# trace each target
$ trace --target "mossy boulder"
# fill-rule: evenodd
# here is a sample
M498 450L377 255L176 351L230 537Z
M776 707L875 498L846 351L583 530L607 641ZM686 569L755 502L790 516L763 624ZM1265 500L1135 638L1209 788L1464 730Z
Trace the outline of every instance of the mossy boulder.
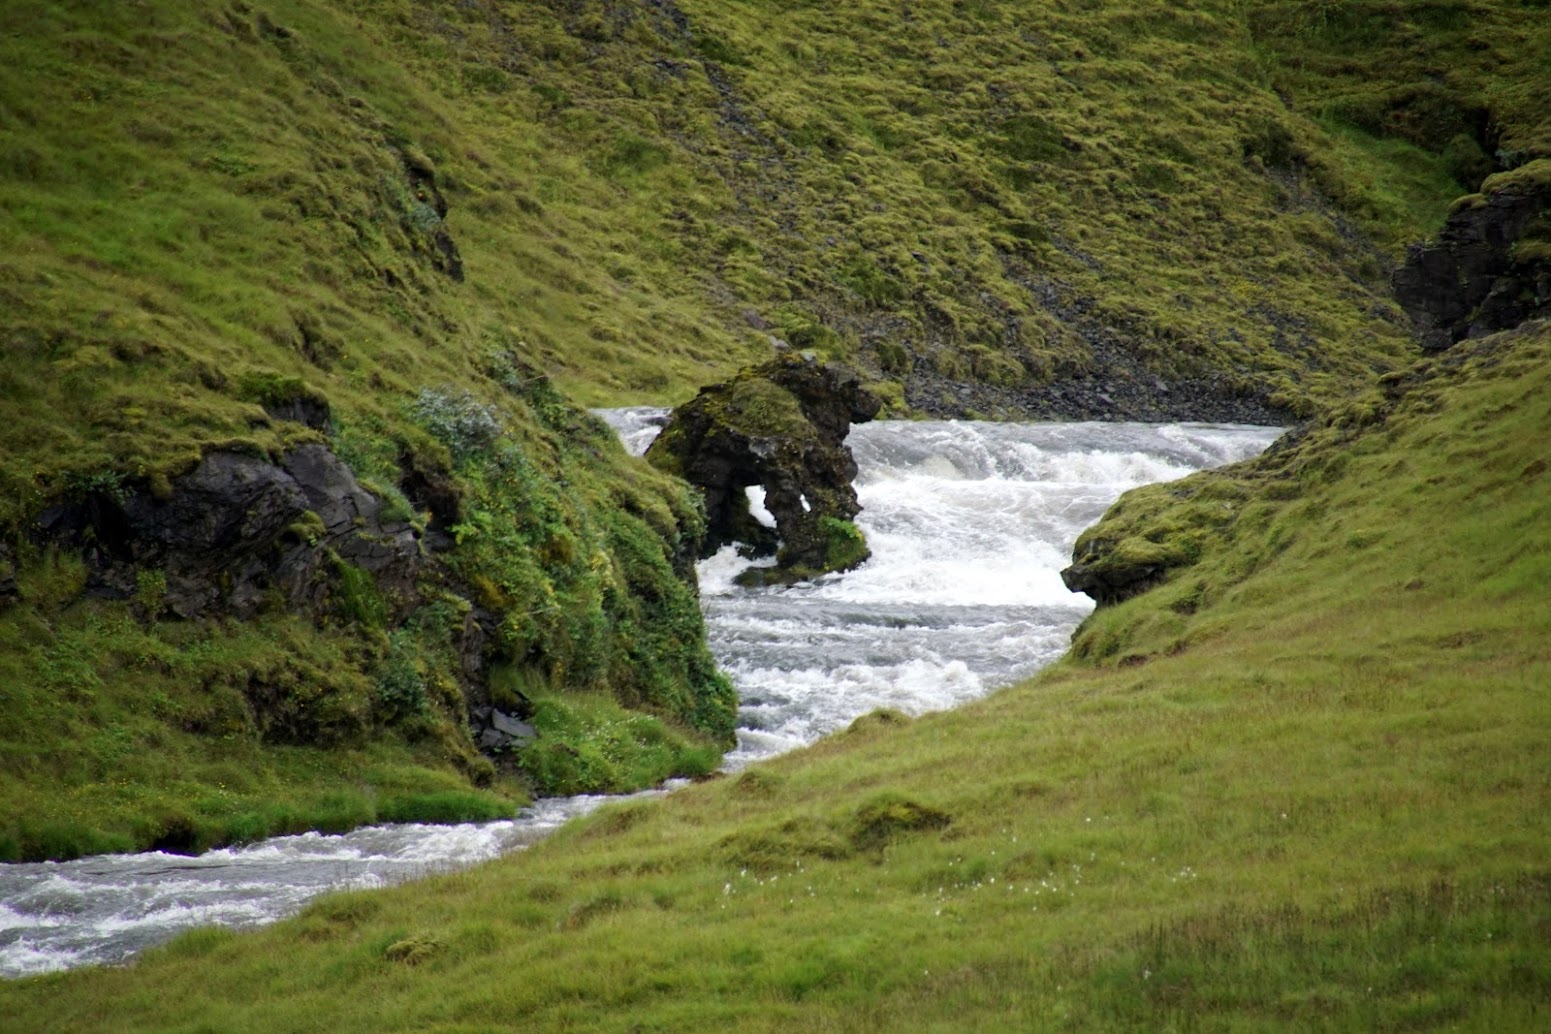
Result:
M844 441L852 423L872 420L882 405L850 370L803 355L787 355L746 370L729 381L703 389L696 398L675 410L647 454L648 461L697 485L705 495L707 524L699 555L709 556L729 543L738 543L748 556L777 556L776 569L756 569L759 580L786 582L854 568L869 556L865 541L852 521L860 509L852 483L858 468ZM764 488L764 504L775 525L768 527L751 512L747 490L754 485Z

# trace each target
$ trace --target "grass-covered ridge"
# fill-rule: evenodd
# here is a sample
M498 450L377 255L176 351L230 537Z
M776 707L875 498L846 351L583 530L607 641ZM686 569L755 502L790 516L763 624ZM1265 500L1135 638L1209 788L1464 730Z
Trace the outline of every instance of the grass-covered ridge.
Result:
M1307 436L1293 460L1275 453L1235 472L1284 487L1256 497L1173 583L1095 615L1083 635L1117 643L959 711L916 719L878 713L813 748L659 800L609 808L518 857L414 886L321 900L297 919L256 934L195 933L124 968L28 979L0 987L6 1013L27 1027L262 1030L686 1029L889 1029L1438 1028L1530 1030L1542 1025L1551 967L1547 741L1549 494L1540 432L1551 416L1551 329L1543 323L1467 345L1397 386L1382 408Z
M267 348L310 354L337 379L412 390L440 365L466 377L470 338L514 332L528 357L589 400L675 398L767 348L766 333L851 356L898 389L965 381L965 399L926 393L940 405L1015 404L1020 390L1089 373L1199 380L1300 408L1343 392L1405 352L1404 321L1383 302L1384 256L1353 236L1334 204L1391 250L1434 229L1449 199L1473 186L1432 137L1351 137L1401 131L1336 104L1319 61L1358 60L1319 4L915 5L907 19L888 5L617 5L605 16L560 6L477 3L325 5L296 1L199 13L155 4L145 17L27 2L8 11L9 39L27 42L7 64L7 215L23 248L6 259L19 340L58 377L10 373L12 389L45 403L15 437L102 423L137 467L175 467L202 434L252 432L204 381ZM1372 91L1419 90L1446 66L1451 107L1488 121L1512 163L1543 151L1544 115L1522 98L1538 95L1546 31L1521 3L1433 4L1398 36L1371 29L1359 40L1380 54L1424 52ZM442 242L454 242L465 288L403 262L408 252L450 267ZM117 417L80 411L107 378L121 395ZM74 437L73 470L105 461L104 446ZM172 398L139 399L133 383L186 382ZM9 473L19 493L33 474L22 453ZM136 442L154 429L169 439L157 450Z
M199 9L156 3L139 13L38 2L7 7L3 208L13 248L0 271L7 304L6 398L21 402L6 428L4 478L11 513L101 470L175 472L211 442L239 439L274 449L294 430L254 425L255 384L267 376L299 376L356 421L377 414L386 398L477 377L482 352L510 345L587 401L679 398L768 347L767 334L853 358L881 380L947 408L1000 398L1089 373L1125 382L1151 376L1268 397L1295 410L1342 395L1406 354L1406 326L1384 297L1385 256L1435 230L1449 201L1492 171L1546 154L1546 27L1531 3L1478 0L1408 5L1210 2L1179 5L1005 4L827 5L619 4L600 14L556 4L284 2Z

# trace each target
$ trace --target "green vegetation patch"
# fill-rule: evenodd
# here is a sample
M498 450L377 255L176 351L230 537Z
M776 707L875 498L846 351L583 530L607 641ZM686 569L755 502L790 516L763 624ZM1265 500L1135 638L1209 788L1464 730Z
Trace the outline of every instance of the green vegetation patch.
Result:
M376 820L461 821L510 815L526 791L509 778L482 790L469 785L479 770L467 747L434 735L388 736L373 734L374 690L349 642L282 616L245 625L171 622L141 623L126 604L71 607L59 613L18 606L0 616L0 667L5 683L0 719L0 813L0 857L13 862L150 848L189 852L311 829L339 832Z
M193 847L311 826L339 828L389 812L476 816L501 811L528 792L514 768L501 773L475 750L467 727L486 661L532 667L554 691L606 692L703 744L730 741L732 689L713 667L680 557L700 518L685 489L625 456L609 432L550 385L562 354L619 395L663 397L741 355L746 344L673 299L700 295L698 280L674 274L671 290L654 287L675 254L632 216L614 230L598 224L621 190L671 172L673 149L648 131L584 141L549 123L550 105L518 88L508 61L447 61L441 34L419 31L419 5L353 10L290 1L209 11L159 3L142 13L25 2L0 13L0 154L0 228L18 245L0 265L5 420L0 422L0 556L10 663L9 845L26 858L175 841ZM55 508L172 501L183 476L214 452L279 462L299 446L321 444L345 460L386 521L413 529L423 548L416 584L384 579L350 557L322 555L318 583L300 604L291 585L260 587L253 620L229 621L218 611L182 626L163 621L185 586L155 561L124 573L133 598L100 580L101 542L57 543L39 522ZM434 772L431 784L379 799L360 768L377 753ZM332 531L309 509L264 550L323 549ZM256 769L247 792L227 798L211 761L223 751ZM628 266L640 293L604 314L597 302ZM126 683L151 702L136 713ZM545 141L524 158L520 140Z
M656 785L672 777L702 777L710 774L720 762L719 749L675 730L657 718L628 711L609 698L575 696L538 699L531 722L539 733L539 740L518 750L516 763L531 785L550 795L602 792L628 792Z

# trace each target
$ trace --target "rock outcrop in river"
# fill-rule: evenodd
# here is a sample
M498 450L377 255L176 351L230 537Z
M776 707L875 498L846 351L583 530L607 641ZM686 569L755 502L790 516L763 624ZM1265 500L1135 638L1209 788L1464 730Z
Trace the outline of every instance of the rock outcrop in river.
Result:
M709 556L729 543L741 543L752 556L777 556L777 568L745 572L754 581L788 582L855 567L870 555L860 532L851 522L860 509L852 483L858 468L844 442L851 424L872 420L882 402L864 388L853 372L803 355L787 355L749 369L729 381L703 389L693 400L677 408L646 454L648 461L697 485L705 495L707 528L700 555ZM765 507L774 519L774 528L762 524L750 510L746 488L763 486Z

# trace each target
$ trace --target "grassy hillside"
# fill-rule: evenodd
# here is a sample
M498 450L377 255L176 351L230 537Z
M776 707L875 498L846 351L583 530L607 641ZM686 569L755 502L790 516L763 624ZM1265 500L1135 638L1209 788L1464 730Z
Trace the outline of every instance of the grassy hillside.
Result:
M1285 417L1347 398L1410 356L1409 329L1385 293L1388 264L1482 173L1545 155L1548 23L1533 2L1108 4L971 1L897 4L352 2L102 5L18 0L0 17L0 342L0 673L0 857L58 855L152 843L190 847L308 825L338 827L376 816L489 814L532 790L620 787L709 766L732 721L730 691L706 657L692 592L673 575L698 521L684 488L631 462L573 403L672 401L772 350L771 337L853 362L894 406L938 413ZM92 543L51 539L39 517L176 495L179 479L212 453L276 459L305 444L326 443L385 509L424 540L451 539L410 593L389 591L339 560L319 607L176 621L160 568L145 566L116 589L96 578ZM509 707L530 699L548 745L491 768L465 727L470 694ZM322 425L294 418L299 403L327 406ZM299 519L286 543L316 537Z
M1213 496L1235 510L1189 568L1160 589L1095 615L1071 658L1038 678L961 710L914 720L879 712L813 748L658 800L609 808L525 853L479 869L385 892L332 897L260 934L194 933L126 968L36 978L0 986L0 1004L25 1029L205 1030L770 1029L1539 1029L1551 986L1550 782L1546 768L1551 502L1541 433L1551 419L1551 328L1544 323L1474 343L1393 382L1382 404L1329 421L1291 448L1176 488L1176 511L1203 500L1202 485L1256 485L1253 497Z
M582 6L295 2L197 11L160 3L132 12L21 2L6 11L4 212L16 247L0 272L9 308L7 396L28 401L7 429L6 495L13 505L105 464L174 471L217 434L274 443L232 399L248 366L306 378L348 413L440 380L476 384L482 345L512 346L587 401L678 399L745 359L769 352L764 326L796 344L846 354L901 389L947 379L969 392L1030 388L1089 372L1227 383L1296 409L1343 394L1406 353L1406 328L1384 296L1384 256L1435 228L1449 200L1475 185L1422 114L1399 120L1391 92L1434 90L1452 128L1483 120L1508 161L1545 152L1546 118L1538 106L1548 30L1519 3L1432 4L1404 31L1337 32L1313 4L1068 5L920 4L903 20L886 4L778 9L760 4ZM1340 99L1362 73L1378 116ZM441 234L456 247L462 281L446 276ZM1378 58L1355 66L1352 48L1371 47ZM1380 243L1365 245L1343 213Z
M1349 52L1347 39L1308 33L1283 5L1029 5L993 3L894 5L685 4L527 7L388 5L387 36L426 82L456 95L484 124L522 137L541 197L593 206L608 195L609 227L626 227L641 243L599 240L592 225L566 241L618 282L652 297L669 291L705 312L706 348L763 347L768 334L851 359L879 378L884 394L941 413L1181 413L1248 400L1265 412L1298 412L1343 393L1403 355L1408 331L1386 297L1386 266L1403 242L1430 232L1461 185L1446 142L1393 142L1326 113L1320 77L1306 76L1308 101L1287 86L1310 53ZM580 351L609 369L601 378L568 342L547 341L545 355L586 398L619 398L599 380L657 390L628 327L592 332ZM1472 6L1472 27L1516 56L1516 82L1540 81L1547 36L1514 4ZM1501 128L1541 126L1543 112L1475 96L1499 65L1486 56L1454 65L1480 112L1501 110ZM1436 19L1397 41L1376 40L1386 54L1460 34ZM1429 81L1434 67L1413 62L1397 74ZM1049 384L1080 384L1092 391L1045 393ZM547 173L558 165L568 173L563 189Z
M534 364L514 308L486 302L524 289L471 280L445 217L466 200L455 175L435 168L449 129L414 81L335 12L304 4L286 26L266 12L159 5L140 10L25 3L4 10L5 174L0 187L9 250L1 266L4 417L0 438L0 575L16 595L1 615L0 858L56 856L158 843L182 849L307 827L340 828L381 817L478 817L506 811L527 792L637 786L708 768L731 732L731 692L706 655L695 593L678 575L701 518L688 490L627 458L609 430L562 398ZM95 578L101 542L55 540L39 521L55 506L115 509L135 498L175 499L180 478L212 452L274 460L305 443L326 442L397 522L438 554L406 594L341 561L321 603L302 613L271 600L257 614L180 620L167 607L168 572L141 564L128 595ZM529 699L543 744L495 767L470 740L466 710L480 699L512 709ZM285 548L315 540L323 527L305 515L286 533ZM324 427L285 413L299 403L324 407ZM547 237L530 226L503 239ZM500 268L471 246L482 270Z

